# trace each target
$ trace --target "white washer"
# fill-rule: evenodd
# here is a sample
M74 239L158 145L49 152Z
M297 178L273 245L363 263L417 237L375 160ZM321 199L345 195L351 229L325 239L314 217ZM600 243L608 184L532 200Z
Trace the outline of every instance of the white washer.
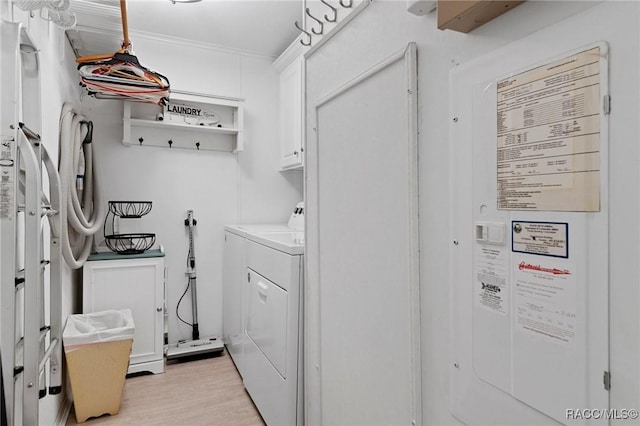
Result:
M224 308L225 328L225 343L243 379L245 387L268 425L294 425L303 423L302 402L302 299L304 234L300 231L293 231L284 225L236 225L226 227ZM239 326L243 332L238 336ZM238 270L243 271L239 279ZM238 309L241 313L238 321Z

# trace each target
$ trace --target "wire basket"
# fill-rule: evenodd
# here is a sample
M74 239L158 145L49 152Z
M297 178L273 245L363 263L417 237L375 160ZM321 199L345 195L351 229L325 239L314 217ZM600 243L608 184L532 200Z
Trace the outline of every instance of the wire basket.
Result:
M117 234L105 236L105 243L110 250L119 254L137 254L142 253L152 247L155 242L155 234L151 233L131 233L127 234Z
M109 211L116 216L123 218L139 218L147 214L151 211L152 207L152 201L109 201Z

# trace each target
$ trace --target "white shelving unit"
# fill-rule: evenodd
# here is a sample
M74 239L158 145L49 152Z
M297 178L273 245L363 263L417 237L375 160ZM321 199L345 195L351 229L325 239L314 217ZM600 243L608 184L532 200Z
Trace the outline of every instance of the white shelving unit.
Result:
M177 148L199 150L209 150L235 152L243 151L243 125L244 117L242 105L242 99L217 97L173 90L170 97L170 102L215 113L220 121L214 125L200 125L186 123L182 116L171 114L164 114L164 107L155 105L133 102L124 102L123 127L123 143L127 145L165 147L172 149Z

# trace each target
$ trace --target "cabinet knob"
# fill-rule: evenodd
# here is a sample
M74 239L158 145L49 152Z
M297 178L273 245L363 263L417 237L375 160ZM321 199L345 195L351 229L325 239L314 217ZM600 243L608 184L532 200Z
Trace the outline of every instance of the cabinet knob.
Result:
M299 154L298 151L294 151L294 153L293 151L294 155L298 156L297 155Z
M163 308L162 306L159 306L156 308L157 312L162 312Z

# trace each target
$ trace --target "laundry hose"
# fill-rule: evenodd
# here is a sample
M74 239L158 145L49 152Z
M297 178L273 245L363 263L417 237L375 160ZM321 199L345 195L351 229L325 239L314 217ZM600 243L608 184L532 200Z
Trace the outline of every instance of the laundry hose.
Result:
M61 206L62 223L61 238L61 251L66 262L72 269L78 269L85 263L91 251L93 243L93 235L101 228L105 213L98 180L97 165L94 159L91 140L92 124L83 116L75 112L69 104L65 104L62 110L60 122L59 147L59 169L62 201Z

